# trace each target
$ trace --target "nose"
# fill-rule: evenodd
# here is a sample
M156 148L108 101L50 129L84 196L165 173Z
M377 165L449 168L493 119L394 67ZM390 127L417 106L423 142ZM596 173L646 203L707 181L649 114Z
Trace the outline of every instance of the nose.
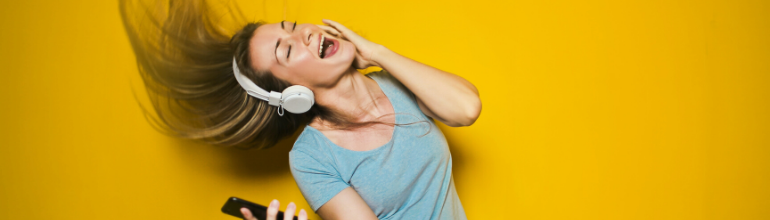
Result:
M314 28L318 28L311 24L303 24L303 25L298 33L299 33L299 36L302 37L302 41L306 46L310 46L311 43L313 39L311 37L315 34L317 38L317 34L313 33L317 31L314 30Z

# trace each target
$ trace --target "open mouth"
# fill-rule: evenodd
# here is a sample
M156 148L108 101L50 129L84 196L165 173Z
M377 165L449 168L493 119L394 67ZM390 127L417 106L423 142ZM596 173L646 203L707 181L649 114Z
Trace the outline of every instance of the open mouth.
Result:
M319 57L322 59L329 57L330 57L335 54L338 48L338 41L337 41L333 39L328 39L323 35L320 36L319 53Z

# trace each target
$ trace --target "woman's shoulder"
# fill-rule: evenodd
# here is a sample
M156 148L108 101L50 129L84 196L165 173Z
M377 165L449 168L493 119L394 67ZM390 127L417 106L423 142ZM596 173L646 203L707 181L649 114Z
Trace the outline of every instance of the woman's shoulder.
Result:
M336 170L335 156L328 144L322 138L322 134L317 130L310 126L306 126L295 142L289 154L289 162L292 172L323 169L330 170Z
M407 87L385 70L369 73L367 76L377 81L382 90L392 102L394 110L398 113L403 113L423 116L420 118L427 118L422 111L421 111L417 102L417 98L414 93L410 91Z
M298 151L306 152L310 151L316 151L318 148L319 142L318 138L315 137L314 130L316 130L309 125L306 125L305 127L295 141L291 151L293 152ZM312 152L310 153L316 153Z
M382 83L386 86L389 86L400 85L402 84L387 71L383 69L382 70L373 72L366 74L366 76L373 79L383 86Z
M411 99L412 102L415 97L413 93L407 88L397 79L394 77L387 71L383 69L383 70L370 73L365 76L372 78L379 83L378 84L384 92L388 95L405 96L404 98Z
M303 155L308 156L317 157L316 160L320 160L328 154L323 151L324 141L317 133L320 132L309 125L307 125L303 130L296 140L290 152L290 157L295 157Z

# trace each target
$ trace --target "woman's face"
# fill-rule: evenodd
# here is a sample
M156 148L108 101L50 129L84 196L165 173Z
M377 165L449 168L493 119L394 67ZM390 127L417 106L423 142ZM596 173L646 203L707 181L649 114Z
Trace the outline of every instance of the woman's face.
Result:
M316 88L333 86L345 72L350 68L355 56L356 49L351 42L333 37L315 25L311 24L296 24L289 22L262 25L256 29L253 37L250 42L251 62L255 70L269 70L276 77L287 81L293 85L302 85L312 89ZM319 48L322 44L321 39L322 34L325 40L324 52L319 53ZM321 59L321 54L325 55Z

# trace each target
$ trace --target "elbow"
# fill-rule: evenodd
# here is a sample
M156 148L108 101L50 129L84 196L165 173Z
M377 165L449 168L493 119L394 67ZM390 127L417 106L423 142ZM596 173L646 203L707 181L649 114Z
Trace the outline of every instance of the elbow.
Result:
M471 86L474 94L469 100L466 104L464 110L463 119L460 126L470 126L474 124L479 117L481 112L482 106L479 93L475 86Z
M481 103L480 99L476 99L474 102L467 104L461 116L456 118L457 120L447 124L452 127L461 127L470 126L474 124L479 117L481 112Z
M464 122L462 126L470 126L476 122L480 115L481 111L481 103L479 99L476 104L469 110L467 112Z

